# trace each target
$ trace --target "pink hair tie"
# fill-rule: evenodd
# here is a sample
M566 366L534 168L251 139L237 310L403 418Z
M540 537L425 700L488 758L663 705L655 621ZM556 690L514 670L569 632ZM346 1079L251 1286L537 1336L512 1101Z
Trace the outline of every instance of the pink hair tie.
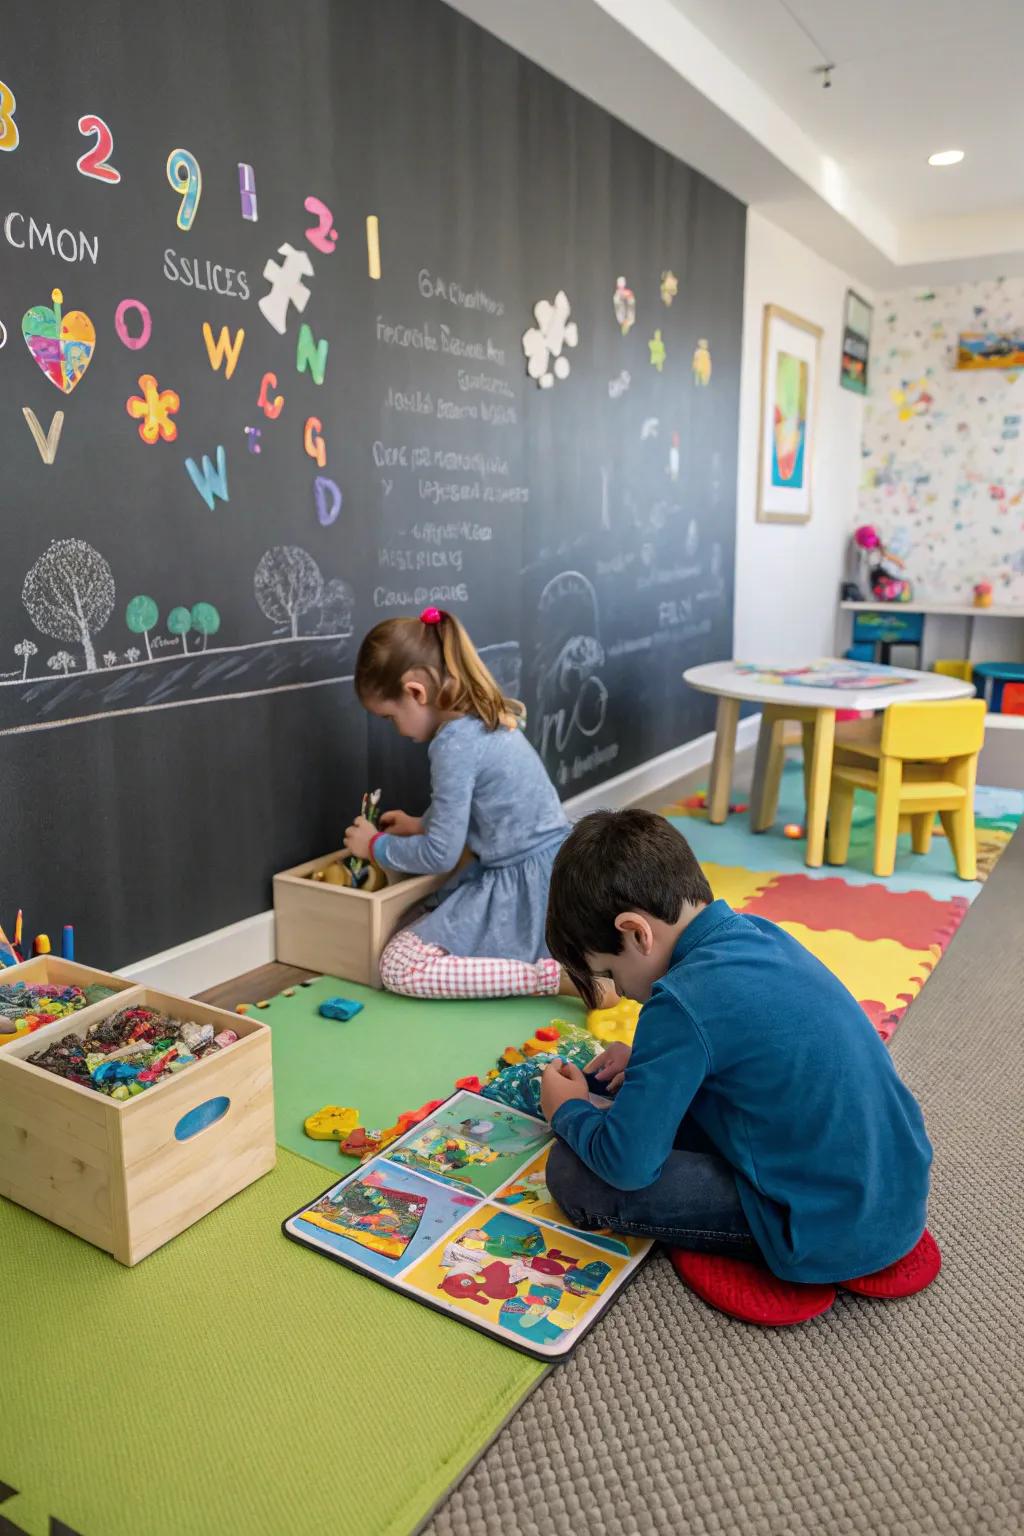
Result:
M442 617L440 610L435 607L426 607L420 615L420 619L423 624L432 626L440 624Z

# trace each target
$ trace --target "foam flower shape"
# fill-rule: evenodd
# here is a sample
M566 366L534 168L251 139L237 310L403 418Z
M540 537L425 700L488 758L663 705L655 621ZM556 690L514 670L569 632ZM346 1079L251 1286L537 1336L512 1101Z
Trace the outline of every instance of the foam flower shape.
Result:
M570 362L563 349L576 347L579 339L577 323L569 318L571 313L570 301L564 291L559 290L553 303L545 299L538 301L533 311L537 324L523 334L522 343L528 374L542 388L551 388L557 379L564 380L570 372Z

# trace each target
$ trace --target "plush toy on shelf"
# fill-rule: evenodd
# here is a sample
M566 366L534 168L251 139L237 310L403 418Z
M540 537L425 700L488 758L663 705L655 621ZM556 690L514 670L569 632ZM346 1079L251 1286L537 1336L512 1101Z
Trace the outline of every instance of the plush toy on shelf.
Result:
M865 559L868 567L870 591L877 602L909 602L913 594L912 583L900 574L905 568L904 561L897 552L898 540L893 538L888 547L884 544L878 529L873 525L864 524L857 528L854 534L854 543Z

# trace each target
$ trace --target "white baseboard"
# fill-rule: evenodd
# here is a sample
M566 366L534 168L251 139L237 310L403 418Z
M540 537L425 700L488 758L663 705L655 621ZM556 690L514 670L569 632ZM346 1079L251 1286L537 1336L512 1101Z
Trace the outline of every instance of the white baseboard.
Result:
M596 809L621 809L639 799L658 792L685 775L710 764L715 740L714 732L710 732L645 762L566 800L563 805L568 815L575 820ZM755 745L761 716L757 714L740 720L737 731L736 750L744 750Z
M274 913L265 911L119 969L117 973L140 983L190 996L275 960ZM687 774L710 764L715 733L708 733L580 793L564 802L566 813L574 820L598 808L623 808L638 799L657 792ZM740 720L737 733L738 751L755 745L760 715Z
M172 991L185 996L192 996L228 979L273 961L275 956L274 913L270 909L127 966L118 968L118 973L139 983Z

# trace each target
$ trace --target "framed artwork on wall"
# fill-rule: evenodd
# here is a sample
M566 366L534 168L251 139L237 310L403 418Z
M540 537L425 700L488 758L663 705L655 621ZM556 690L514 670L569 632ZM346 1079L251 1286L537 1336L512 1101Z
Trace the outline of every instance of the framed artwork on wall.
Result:
M869 354L873 308L850 288L846 294L844 309L843 338L840 379L842 387L863 395L867 393Z
M822 328L776 305L765 305L763 327L760 438L757 521L797 523L809 521L812 511L812 473L818 414L819 357Z

